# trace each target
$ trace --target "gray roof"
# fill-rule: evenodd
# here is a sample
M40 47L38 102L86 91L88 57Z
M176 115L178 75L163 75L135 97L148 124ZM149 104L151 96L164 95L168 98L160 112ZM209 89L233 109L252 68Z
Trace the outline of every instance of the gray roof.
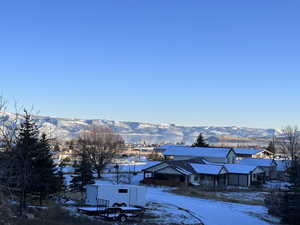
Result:
M200 147L193 147L187 146L173 145L169 145L165 147L166 150L162 153L166 156L184 156L203 157L207 157L222 158L226 158L228 154L231 150L231 148L220 148Z
M261 166L271 166L275 165L273 164L274 162L276 166L276 162L272 159L268 159L254 158L245 158L241 160L240 159L240 164L243 165Z
M234 148L235 153L238 154L254 155L258 153L262 152L265 150L259 149L248 149L238 148Z
M216 175L220 174L221 170L222 170L223 166L219 165L215 165L201 164L191 163L191 165L197 174L201 174Z
M197 158L199 159L195 158L197 159L185 160L176 160L164 161L158 164L154 165L148 167L143 169L142 171L145 171L151 168L155 167L164 163L168 165L170 167L177 170L182 173L185 174L193 174L196 172L191 165L191 163L204 164L204 163L201 159Z
M248 165L232 164L224 164L224 166L228 173L244 174L248 174L253 171L258 167L256 166Z

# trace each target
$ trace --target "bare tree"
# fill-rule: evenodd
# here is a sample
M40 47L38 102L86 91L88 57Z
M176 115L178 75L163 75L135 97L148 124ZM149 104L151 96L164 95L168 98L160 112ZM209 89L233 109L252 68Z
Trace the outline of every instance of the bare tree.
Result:
M12 150L13 146L15 146L18 126L19 120L19 115L17 112L18 107L15 102L15 107L16 113L13 115L8 114L7 111L8 102L6 100L3 96L0 96L0 153L0 191L4 193L6 197L10 196L13 199L14 185L7 179L12 176L12 159L10 154ZM7 196L7 192L9 195Z
M284 155L287 159L294 160L296 160L299 155L300 151L300 131L299 131L297 126L294 127L290 126L286 126L286 127L282 129L282 135L276 138L276 143L278 146L279 153Z
M113 159L124 144L124 140L122 138L119 134L113 132L110 128L102 126L96 125L91 125L84 129L81 134L79 138L76 143L75 147L75 151L80 155L81 154L87 155L94 169L96 170L99 179L103 170L107 164L111 163Z

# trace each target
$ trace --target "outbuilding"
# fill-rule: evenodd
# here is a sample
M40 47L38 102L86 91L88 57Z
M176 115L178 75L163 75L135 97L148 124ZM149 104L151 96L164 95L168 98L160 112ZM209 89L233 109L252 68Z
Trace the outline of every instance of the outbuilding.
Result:
M256 184L261 184L265 182L265 173L261 168L254 166L245 165L233 164L225 164L224 166L227 172L227 185L232 186L248 186Z
M274 159L269 159L251 158L245 158L241 160L240 161L239 165L246 165L258 167L264 171L266 179L272 179L276 178L276 170L277 164Z

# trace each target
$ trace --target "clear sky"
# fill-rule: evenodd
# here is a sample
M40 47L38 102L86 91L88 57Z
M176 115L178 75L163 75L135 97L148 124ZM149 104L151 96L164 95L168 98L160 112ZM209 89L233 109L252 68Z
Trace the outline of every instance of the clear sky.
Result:
M173 123L183 125L231 125L280 128L288 124L300 126L300 0L253 0L249 1L233 0L92 0L85 1L67 0L36 1L32 0L0 1L0 92L9 99L11 103L15 100L27 107L32 105L42 115L76 118L94 118L161 123Z

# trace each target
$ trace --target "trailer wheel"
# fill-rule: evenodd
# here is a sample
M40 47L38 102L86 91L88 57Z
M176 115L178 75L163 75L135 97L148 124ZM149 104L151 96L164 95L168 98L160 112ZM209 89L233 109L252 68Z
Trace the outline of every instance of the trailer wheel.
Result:
M122 213L119 217L119 221L122 222L122 223L127 221L127 216L123 214Z
M127 204L125 203L123 203L119 206L123 207L127 207Z

